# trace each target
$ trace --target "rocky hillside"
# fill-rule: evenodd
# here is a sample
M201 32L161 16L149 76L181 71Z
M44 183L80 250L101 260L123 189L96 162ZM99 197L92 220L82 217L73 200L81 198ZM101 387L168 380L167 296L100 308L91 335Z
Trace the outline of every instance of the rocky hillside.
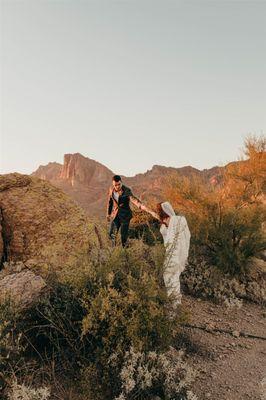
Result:
M52 162L47 165L39 167L32 175L51 182L55 186L61 189L70 196L91 216L104 216L106 209L106 194L111 181L112 176L120 171L114 172L98 162L88 158L78 153L73 154L65 154L63 166L58 163ZM146 200L154 197L161 200L161 185L170 173L177 172L184 176L191 176L192 174L204 177L208 181L213 181L220 172L220 168L216 167L201 171L190 166L179 168L175 168L155 165L145 173L138 174L133 177L127 177L123 176L123 181L131 187L136 195Z
M80 253L85 252L90 248L93 228L90 224L88 218L83 210L61 190L55 187L47 181L17 173L0 175L0 259L1 263L0 270L5 262L23 262L30 268L38 267L43 270L51 268L59 269L73 264Z

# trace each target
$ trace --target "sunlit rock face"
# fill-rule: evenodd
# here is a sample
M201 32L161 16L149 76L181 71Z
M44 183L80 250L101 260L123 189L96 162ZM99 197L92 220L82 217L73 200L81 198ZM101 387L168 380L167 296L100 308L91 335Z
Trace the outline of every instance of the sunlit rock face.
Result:
M78 153L74 154L64 154L64 163L61 170L60 175L60 179L71 182L72 185L77 184L96 186L96 187L103 184L109 183L111 178L113 174L110 170L101 164L95 161L85 157Z
M104 216L106 209L106 195L114 173L106 167L98 162L85 157L78 153L73 154L64 154L64 163L59 168L57 163L50 163L46 166L39 167L32 175L49 181L55 186L61 189L76 201L86 212L90 216Z
M92 245L92 237L93 228L84 210L61 190L53 186L50 182L31 176L14 173L0 175L0 245L1 269L4 262L17 261L27 262L32 268L36 266L42 269L61 269L73 265L80 254L88 251Z

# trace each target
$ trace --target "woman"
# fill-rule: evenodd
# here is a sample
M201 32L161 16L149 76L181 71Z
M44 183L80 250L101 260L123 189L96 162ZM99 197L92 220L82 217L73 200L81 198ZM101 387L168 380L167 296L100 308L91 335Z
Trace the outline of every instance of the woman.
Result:
M168 202L162 202L157 205L157 211L161 224L160 231L163 237L164 245L166 248L166 253L164 265L164 272L163 276L168 295L173 295L177 304L181 304L180 282L179 278L181 273L185 268L187 261L189 251L190 239L191 236L185 216L176 215L170 203Z

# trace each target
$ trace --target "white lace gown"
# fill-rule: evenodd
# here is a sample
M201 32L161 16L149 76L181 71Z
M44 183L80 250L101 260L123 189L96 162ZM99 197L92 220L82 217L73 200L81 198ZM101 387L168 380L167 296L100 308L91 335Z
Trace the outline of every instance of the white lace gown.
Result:
M182 296L180 290L180 274L185 269L189 252L190 240L191 234L185 217L176 215L174 212L170 203L166 202L161 204L164 210L170 217L168 228L165 224L161 224L160 231L163 237L164 245L166 248L166 252L164 264L164 272L163 276L168 295L174 295L177 303L180 304Z

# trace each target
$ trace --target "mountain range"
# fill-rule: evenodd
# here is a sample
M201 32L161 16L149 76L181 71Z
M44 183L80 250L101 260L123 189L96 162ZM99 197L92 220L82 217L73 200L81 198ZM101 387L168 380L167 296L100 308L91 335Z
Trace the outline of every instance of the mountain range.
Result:
M90 217L103 217L106 213L107 193L112 181L112 177L115 173L119 174L119 171L114 172L102 164L79 153L65 154L63 164L55 162L50 162L46 165L42 165L35 171L31 175L48 181L57 187L61 189L79 204L86 212ZM222 168L217 166L210 169L199 170L190 166L180 167L182 168L167 167L159 165L154 165L151 169L144 173L139 173L132 177L128 177L121 175L123 182L130 187L135 195L145 201L151 198L156 198L158 201L163 200L161 187L169 175L176 172L183 176L189 177L194 175L203 177L206 182L212 182L219 174Z

